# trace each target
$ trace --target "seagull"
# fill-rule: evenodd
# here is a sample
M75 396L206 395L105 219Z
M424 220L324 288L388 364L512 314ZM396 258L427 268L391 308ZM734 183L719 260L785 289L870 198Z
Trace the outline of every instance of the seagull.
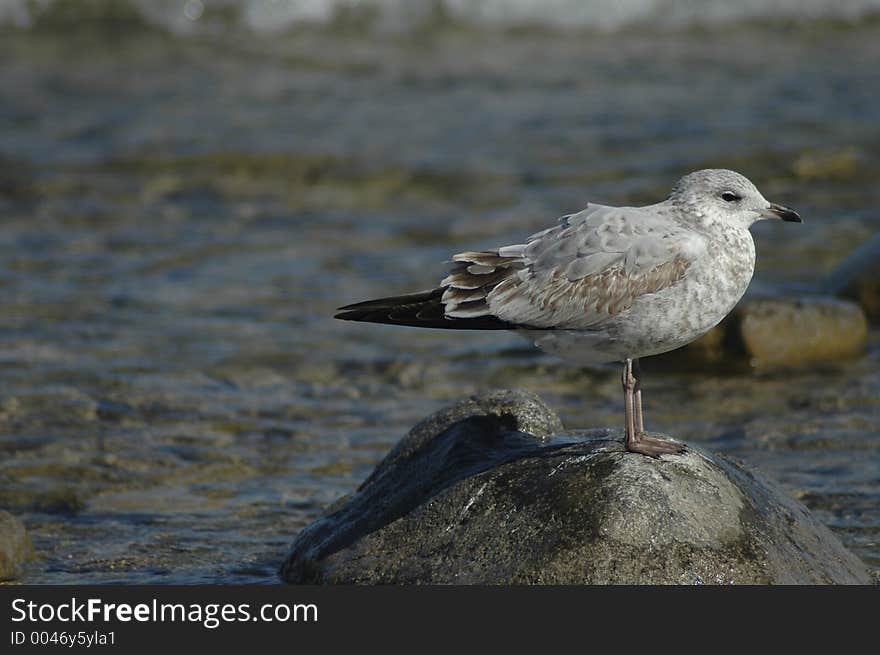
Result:
M680 178L665 201L642 207L616 207L590 203L581 211L561 217L557 225L531 235L524 243L455 254L448 274L434 290L372 300L341 307L335 319L443 329L510 330L522 334L542 350L577 364L624 363L621 377L624 399L625 450L653 457L686 452L684 444L650 435L644 429L639 358L671 351L692 342L718 324L744 295L754 272L755 248L749 227L762 218L802 223L796 210L767 201L751 181L739 173L721 168L694 171Z

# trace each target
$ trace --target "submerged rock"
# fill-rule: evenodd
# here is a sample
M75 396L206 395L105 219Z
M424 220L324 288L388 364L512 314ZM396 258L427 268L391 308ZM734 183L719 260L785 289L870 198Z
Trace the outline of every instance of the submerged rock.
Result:
M26 563L34 557L34 551L32 543L22 522L7 512L0 510L0 581L12 580L20 576Z
M828 293L853 300L861 306L871 321L875 323L880 323L880 233L864 244L851 255L832 273L828 285Z
M475 397L428 418L407 435L352 496L343 499L297 537L280 574L290 583L629 584L758 584L871 583L867 570L802 504L756 473L725 458L692 448L687 454L656 459L624 452L618 431L592 430L548 435L560 422L535 396L509 391Z

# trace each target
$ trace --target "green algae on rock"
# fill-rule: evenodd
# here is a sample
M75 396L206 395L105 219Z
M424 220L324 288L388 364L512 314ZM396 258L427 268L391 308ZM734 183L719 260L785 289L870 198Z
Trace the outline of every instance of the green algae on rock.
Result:
M774 484L736 462L692 449L687 454L656 459L624 452L617 431L601 430L576 431L551 437L532 435L518 430L514 396L495 393L494 397L477 397L428 418L385 459L354 495L333 505L325 515L300 533L280 574L290 583L353 584L421 583L506 584L869 584L866 567L800 504ZM552 412L532 398L524 414L541 414L539 425L553 425ZM485 411L502 398L507 407Z

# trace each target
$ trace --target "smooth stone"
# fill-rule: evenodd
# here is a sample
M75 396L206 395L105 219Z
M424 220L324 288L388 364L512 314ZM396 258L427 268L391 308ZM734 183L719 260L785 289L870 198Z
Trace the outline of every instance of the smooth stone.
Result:
M803 366L851 358L864 352L867 344L868 324L860 306L848 301L822 297L801 297L803 298L757 299L746 303L736 313L739 336L753 367L768 367Z
M744 299L724 321L698 340L681 349L657 357L657 361L698 366L720 364L746 364L754 368L793 368L836 363L862 354L866 350L868 335L868 323L863 311L856 303L827 296L803 295L786 297L753 297Z
M322 584L454 583L461 584L871 584L867 568L798 501L748 467L690 446L688 454L657 459L624 452L619 430L585 430L553 435L524 433L522 426L530 422L544 429L558 425L558 418L533 395L504 392L469 399L422 422L391 452L354 494L342 500L298 535L280 574L289 583Z
M13 580L22 575L25 565L34 558L34 549L30 538L22 522L8 512L0 510L0 581L6 581Z
M827 293L856 301L862 308L872 323L880 323L880 234L877 234L860 247L842 263L838 267L831 275L827 285Z

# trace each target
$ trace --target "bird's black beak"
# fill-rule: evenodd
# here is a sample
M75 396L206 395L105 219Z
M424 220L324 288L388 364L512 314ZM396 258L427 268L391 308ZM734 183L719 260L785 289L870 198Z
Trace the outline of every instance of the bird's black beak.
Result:
M784 206L775 203L771 203L770 206L762 211L761 215L766 218L780 219L787 222L803 222L799 214L794 210Z

